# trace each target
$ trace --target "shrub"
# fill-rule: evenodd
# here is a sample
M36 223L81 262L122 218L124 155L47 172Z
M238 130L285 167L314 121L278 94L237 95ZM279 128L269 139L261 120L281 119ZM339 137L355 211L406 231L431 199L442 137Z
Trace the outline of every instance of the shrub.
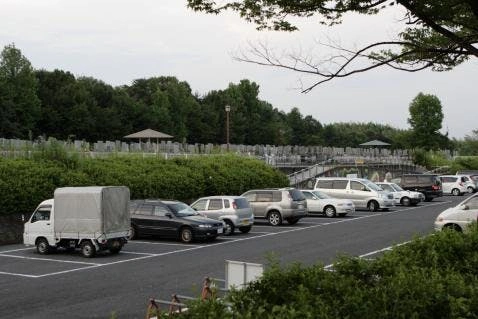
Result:
M476 318L478 307L478 228L475 224L469 233L464 234L447 230L424 238L417 238L408 244L399 246L375 260L366 260L345 256L339 257L334 264L334 271L325 271L322 264L306 266L297 263L281 268L277 262L271 263L260 280L250 284L244 290L231 292L224 300L191 303L188 313L182 314L178 318L371 318Z
M167 160L155 158L127 157L114 157L103 159L77 159L72 162L61 153L60 160L53 160L43 156L28 160L0 159L0 202L2 209L1 213L24 213L31 212L42 200L53 197L54 188L68 186L89 186L124 185L129 187L132 199L145 198L152 198L175 199L188 202L202 196L228 194L240 194L251 188L262 187L279 187L288 185L287 176L259 161L235 156L213 156L198 158Z

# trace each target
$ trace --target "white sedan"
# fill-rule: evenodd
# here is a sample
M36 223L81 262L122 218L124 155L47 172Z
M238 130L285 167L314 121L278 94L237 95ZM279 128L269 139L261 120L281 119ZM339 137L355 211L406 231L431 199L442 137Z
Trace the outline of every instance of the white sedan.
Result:
M341 199L333 198L319 191L315 190L301 190L306 198L308 211L311 214L324 214L328 217L343 216L355 212L355 207L352 201L348 199Z
M376 184L386 191L390 192L393 196L395 205L400 204L404 206L416 205L420 202L425 200L425 196L422 193L418 192L405 190L395 183L385 182L377 182Z

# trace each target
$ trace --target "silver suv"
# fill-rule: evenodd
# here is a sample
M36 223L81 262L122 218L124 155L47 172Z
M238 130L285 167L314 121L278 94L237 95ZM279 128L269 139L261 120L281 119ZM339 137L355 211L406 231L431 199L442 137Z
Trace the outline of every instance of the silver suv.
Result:
M307 216L307 205L306 198L300 190L293 188L283 188L279 189L267 189L251 190L241 195L248 200L253 210L255 218L266 218L271 226L276 226L281 225L284 219L290 224L295 224L303 217Z
M225 225L224 231L224 235L232 235L237 227L242 233L248 233L251 229L254 222L254 215L248 201L244 197L238 196L212 196L208 197L204 197L199 199L190 205L194 210L209 218L224 221Z

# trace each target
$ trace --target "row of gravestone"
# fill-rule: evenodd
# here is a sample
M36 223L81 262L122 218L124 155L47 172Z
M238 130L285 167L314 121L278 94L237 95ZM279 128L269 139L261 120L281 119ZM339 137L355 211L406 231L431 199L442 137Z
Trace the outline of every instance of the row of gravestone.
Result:
M137 143L135 142L129 143L121 141L99 141L95 143L90 143L83 141L76 140L72 142L67 142L57 141L70 151L87 152L113 152L164 153L177 154L181 153L198 154L226 153L228 151L235 153L247 154L257 156L275 156L277 161L282 156L287 158L293 155L298 155L311 158L315 157L314 160L327 159L336 156L345 156L384 157L402 157L409 158L409 150L396 150L372 148L356 148L348 147L344 148L336 147L312 146L295 146L289 145L283 146L261 145L240 145L232 144L228 145L224 144L220 145L208 144L185 144L168 141L161 141L160 143L148 142ZM35 150L42 144L48 145L51 140L43 140L31 141L15 139L8 139L0 138L0 150L9 151ZM446 157L450 157L454 154L448 150L444 150L443 153Z

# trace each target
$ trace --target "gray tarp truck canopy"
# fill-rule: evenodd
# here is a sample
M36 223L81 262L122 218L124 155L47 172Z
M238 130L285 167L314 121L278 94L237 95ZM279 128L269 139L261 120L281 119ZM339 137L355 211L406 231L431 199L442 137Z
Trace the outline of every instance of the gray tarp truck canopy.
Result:
M93 186L89 187L66 187L56 189L54 195L54 229L55 233L89 233L93 234L118 232L122 231L129 230L130 226L129 204L130 194L128 187L122 186Z

